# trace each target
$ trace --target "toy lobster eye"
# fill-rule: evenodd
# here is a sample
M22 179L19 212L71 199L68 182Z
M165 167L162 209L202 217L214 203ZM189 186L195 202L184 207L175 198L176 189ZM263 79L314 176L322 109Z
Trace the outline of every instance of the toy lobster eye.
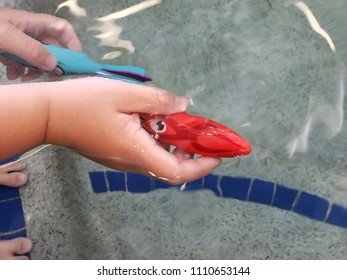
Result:
M166 123L162 120L160 119L156 119L158 120L154 120L151 124L151 128L152 128L154 132L159 133L163 133L165 132L167 127L166 128Z

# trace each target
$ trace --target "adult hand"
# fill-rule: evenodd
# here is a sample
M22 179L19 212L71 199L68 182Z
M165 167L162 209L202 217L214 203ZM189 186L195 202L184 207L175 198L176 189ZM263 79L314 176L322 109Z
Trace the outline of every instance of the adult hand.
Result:
M186 98L176 96L162 89L146 86L138 85L102 78L95 77L78 79L61 82L59 86L49 82L47 86L59 87L59 93L51 92L49 96L49 114L45 142L60 145L71 148L83 155L97 162L114 169L139 173L162 180L171 184L177 184L192 181L208 174L220 164L221 160L217 158L203 157L192 159L180 149L172 153L157 144L155 140L142 127L138 113L169 114L186 110L188 103Z
M81 50L81 45L73 28L65 19L61 19L47 14L37 14L24 11L5 8L0 8L0 52L10 52L22 58L40 70L50 71L55 69L57 62L55 58L41 43L47 43L57 45L61 45L74 50ZM21 77L25 80L35 78L41 73L35 69L28 70L28 73L25 73L25 67L17 63L0 56L0 61L6 65L7 69L7 78L13 80Z

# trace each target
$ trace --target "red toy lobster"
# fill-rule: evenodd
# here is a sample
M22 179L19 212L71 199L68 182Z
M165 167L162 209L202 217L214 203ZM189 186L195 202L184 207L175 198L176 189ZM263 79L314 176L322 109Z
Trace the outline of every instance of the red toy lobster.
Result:
M209 119L203 117L190 115L186 113L177 113L170 115L162 115L140 114L142 125L149 133L153 135L155 139L167 144L173 145L186 151L187 152L212 157L231 157L247 155L251 152L251 145L244 139L242 137L226 126Z

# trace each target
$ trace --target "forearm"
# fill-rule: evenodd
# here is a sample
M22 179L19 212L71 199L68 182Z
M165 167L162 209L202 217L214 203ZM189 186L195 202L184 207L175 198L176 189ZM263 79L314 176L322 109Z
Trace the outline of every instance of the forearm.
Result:
M0 160L19 154L43 144L53 144L73 148L78 150L90 144L95 137L89 137L92 133L92 127L98 124L90 113L93 108L97 105L99 94L103 92L109 92L115 85L115 81L110 81L100 78L83 78L56 82L30 83L0 86ZM102 127L104 122L100 122L97 126Z
M34 83L30 84L0 85L0 159L4 159L24 152L37 146L44 143L48 118L49 104L46 97L47 87L47 83Z
M128 84L102 78L89 77L55 82L49 82L9 85L0 85L0 160L21 153L45 143L63 146L78 150L88 149L88 146L97 146L102 144L102 138L98 137L100 133L107 133L113 126L108 124L110 120L109 115L105 118L104 112L113 113L117 107L110 104L124 103L117 96L117 87L127 88ZM92 113L96 109L102 112L96 115Z

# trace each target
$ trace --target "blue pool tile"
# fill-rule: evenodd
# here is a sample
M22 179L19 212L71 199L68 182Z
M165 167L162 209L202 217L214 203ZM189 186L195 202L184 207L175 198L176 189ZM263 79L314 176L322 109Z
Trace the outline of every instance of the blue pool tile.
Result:
M154 181L154 188L157 189L165 189L175 187L174 185L170 185L166 183L165 183L162 181L156 179L152 180Z
M274 183L264 181L257 179L256 178L253 182L252 187L250 192L249 201L269 205L271 205L274 189Z
M284 186L278 185L276 187L276 192L274 197L273 206L283 209L287 210L291 210L296 197L298 193L298 190L292 189Z
M20 199L14 199L3 202L0 203L0 233L13 232L25 227L24 214L23 216L22 204Z
M89 172L89 175L91 182L92 187L94 192L96 193L100 193L107 192L107 185L104 172Z
M328 218L327 218L326 222L330 224L336 225L342 227L347 228L347 208L334 204L333 204Z
M150 191L153 189L154 183L150 178L143 175L141 175L134 173L127 173L127 188L129 192L138 193L145 193Z
M19 237L27 237L27 232L25 228L21 229L20 229L14 232L7 234L0 235L0 240L9 240Z
M0 240L9 240L18 237L26 237L27 235L25 227L25 223L19 189L17 188L12 188L0 185ZM0 165L12 162L18 159L20 157L18 156L10 158L4 161L0 161Z
M186 189L184 190L188 191L191 191L198 190L202 189L203 185L203 178L201 178L194 181L190 182L189 181L186 185Z
M126 182L125 178L126 174L125 172L111 171L107 171L106 173L106 177L109 185L110 191L126 191Z
M8 159L0 161L0 165L6 164L17 160L20 156L16 156L12 157Z
M212 191L216 196L221 196L220 190L218 188L218 181L219 177L218 176L213 174L209 174L203 178L203 189L207 189Z
M239 200L243 200L243 201L247 199L247 196L250 185L251 180L246 178L239 178L235 177L235 178L231 177L223 176L220 182L220 186L222 191L222 195L223 197L234 198Z
M324 199L314 195L305 192L301 192L300 196L296 205L294 206L293 211L297 213L316 220L323 221L325 218L328 208L329 204L327 200Z
M18 197L20 196L19 189L17 188L13 188L0 185L0 201L1 201L13 198Z

